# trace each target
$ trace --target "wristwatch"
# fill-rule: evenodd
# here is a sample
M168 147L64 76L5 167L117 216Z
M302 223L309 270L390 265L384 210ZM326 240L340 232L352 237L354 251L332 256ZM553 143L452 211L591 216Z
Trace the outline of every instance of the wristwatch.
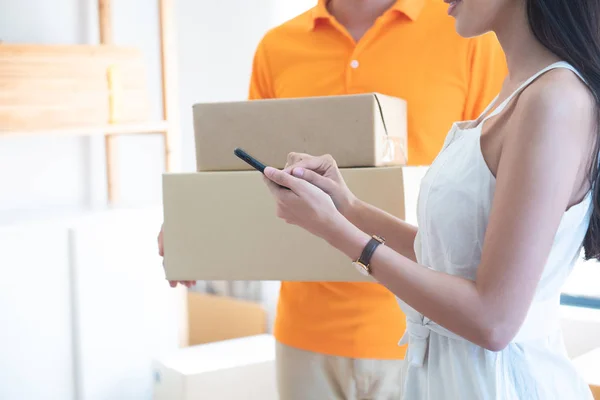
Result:
M359 258L353 262L353 264L361 274L367 276L371 274L371 270L370 263L372 256L377 247L385 243L385 241L381 236L373 235L363 250Z

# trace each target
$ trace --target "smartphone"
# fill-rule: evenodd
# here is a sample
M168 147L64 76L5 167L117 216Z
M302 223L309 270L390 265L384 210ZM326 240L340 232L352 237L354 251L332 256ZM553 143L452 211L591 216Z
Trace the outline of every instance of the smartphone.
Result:
M250 155L242 149L241 148L237 148L234 150L234 154L241 159L254 168L260 172L264 174L264 171L266 167L266 165L265 165Z
M266 167L266 165L259 161L255 158L248 154L247 152L240 148L236 148L233 153L242 160L244 161L254 168L258 171L264 174L264 171ZM278 186L284 189L288 189L289 191L289 188L279 185Z

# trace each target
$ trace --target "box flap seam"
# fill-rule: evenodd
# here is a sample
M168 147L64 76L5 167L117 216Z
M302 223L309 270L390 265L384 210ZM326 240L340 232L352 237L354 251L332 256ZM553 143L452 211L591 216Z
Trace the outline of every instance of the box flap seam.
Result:
M389 137L388 130L386 123L386 119L384 115L383 109L380 102L379 98L377 94L373 94L374 97L376 101L381 119L383 124L384 131L387 137L388 135Z
M383 109L379 97L377 93L373 93L373 95L377 104L382 122L385 134L387 139L386 143L386 147L389 146L389 141L391 140L386 122L386 120ZM401 143L399 144L400 150L403 154L407 155L407 152L405 146ZM388 150L389 152L389 147Z

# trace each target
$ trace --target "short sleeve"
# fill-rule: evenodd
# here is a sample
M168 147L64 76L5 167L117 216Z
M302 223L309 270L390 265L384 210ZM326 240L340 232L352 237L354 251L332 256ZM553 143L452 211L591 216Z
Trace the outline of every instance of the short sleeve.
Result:
M275 98L272 88L272 78L269 67L265 39L264 37L257 47L253 60L248 100Z

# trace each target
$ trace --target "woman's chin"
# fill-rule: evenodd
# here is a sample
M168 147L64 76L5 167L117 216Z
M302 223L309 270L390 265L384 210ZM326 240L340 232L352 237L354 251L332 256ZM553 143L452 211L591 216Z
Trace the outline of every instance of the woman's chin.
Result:
M485 33L485 30L479 29L481 28L473 24L463 20L457 18L455 22L455 27L456 31L461 37L468 38L479 36Z

